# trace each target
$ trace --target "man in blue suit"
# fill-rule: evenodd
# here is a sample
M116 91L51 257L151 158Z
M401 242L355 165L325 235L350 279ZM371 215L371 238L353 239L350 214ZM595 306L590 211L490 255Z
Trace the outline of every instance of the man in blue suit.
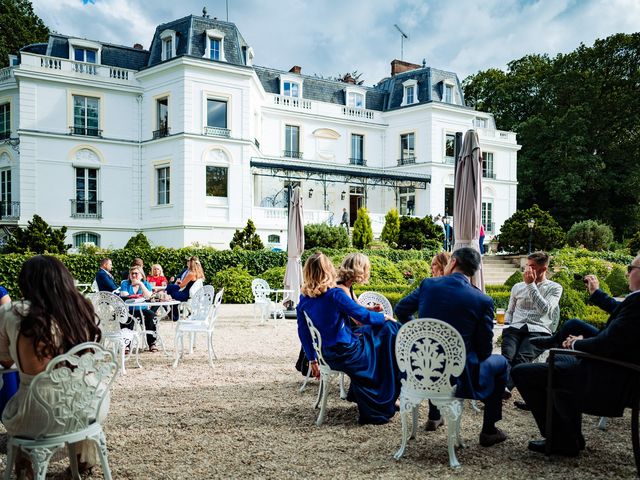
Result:
M116 283L111 273L112 267L112 262L110 258L105 258L101 260L100 267L96 275L96 282L98 286L98 291L103 291L112 292L118 289L120 287Z
M465 344L467 357L464 371L457 381L456 396L463 398L481 399L485 404L483 424L479 439L481 445L487 447L506 440L507 435L494 425L502 418L502 398L506 383L508 371L508 362L502 355L492 355L493 343L493 300L471 284L470 279L480 267L481 258L478 252L470 248L462 248L453 252L445 271L445 276L425 279L416 290L396 304L395 312L400 322L405 323L413 318L413 314L417 311L419 318L433 318L441 320L453 326L461 335ZM430 404L428 430L435 430L442 422L440 414L436 407Z

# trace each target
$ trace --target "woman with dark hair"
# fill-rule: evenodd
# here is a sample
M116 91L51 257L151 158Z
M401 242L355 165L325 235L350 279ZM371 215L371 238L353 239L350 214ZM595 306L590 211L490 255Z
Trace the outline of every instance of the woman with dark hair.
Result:
M359 413L359 424L385 424L395 414L395 404L400 392L400 375L395 360L395 339L400 326L391 317L387 317L381 312L374 312L359 305L340 288L336 287L336 272L330 260L322 252L309 256L304 266L302 292L297 310L298 332L305 353L309 359L313 375L319 378L319 370L315 352L304 314L307 314L322 336L322 355L331 368L344 372L351 378L348 399L357 402ZM349 316L363 325L358 329L358 335L354 334L349 325Z
M20 386L18 392L8 403L2 416L2 422L10 435L36 436L47 422L47 414L41 405L33 399L29 391L30 384L35 375L43 371L51 359L68 351L79 344L90 341L100 341L101 335L92 305L79 292L68 269L56 258L49 256L35 256L25 262L19 275L18 284L24 300L0 306L0 366L9 367L15 362L20 374ZM97 457L93 443L83 441L76 446L81 467L86 470L97 463ZM16 470L30 470L32 464L26 459L19 456L16 462ZM107 416L109 401L104 401L101 415Z

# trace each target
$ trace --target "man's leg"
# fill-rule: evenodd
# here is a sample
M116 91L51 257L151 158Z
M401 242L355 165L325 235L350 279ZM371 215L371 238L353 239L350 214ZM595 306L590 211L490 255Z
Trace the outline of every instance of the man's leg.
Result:
M502 419L502 400L508 374L509 366L506 358L500 355L492 355L483 361L483 369L487 364L494 380L494 388L490 395L483 400L485 406L483 416L483 423L482 430L480 434L480 445L487 447L503 441L507 438L503 432L496 428L496 423Z
M511 366L513 366L513 360L517 357L522 339L522 334L520 329L509 327L504 330L502 336L501 352ZM511 391L514 385L509 375L506 386Z
M591 325L579 319L571 319L564 323L562 327L553 335L549 337L538 337L532 342L535 347L543 349L554 348L561 346L561 343L570 335L581 335L585 338L589 338L595 336L599 333L599 330Z

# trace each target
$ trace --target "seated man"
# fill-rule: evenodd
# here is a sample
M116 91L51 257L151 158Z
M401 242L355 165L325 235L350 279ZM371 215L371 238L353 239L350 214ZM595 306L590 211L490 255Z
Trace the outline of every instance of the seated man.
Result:
M453 326L461 335L464 341L467 355L465 369L457 381L456 395L462 398L481 399L485 404L483 424L479 439L482 446L491 446L507 439L506 434L494 426L502 417L502 398L507 378L508 364L505 358L500 355L492 355L493 341L493 300L470 283L470 279L480 267L481 258L478 252L470 248L462 248L453 252L445 271L445 276L425 279L416 290L396 304L395 312L400 322L404 323L412 319L412 314L418 310L419 318L436 318ZM435 429L442 421L438 409L430 404L428 430ZM429 428L431 423L435 428Z
M510 324L502 333L502 354L512 367L522 363L529 363L542 353L543 349L534 346L530 341L536 337L552 335L551 326L553 322L553 316L559 314L559 301L563 290L561 285L546 278L549 261L549 255L544 252L534 252L527 257L527 265L523 273L524 281L514 285L512 289L508 307L505 316L505 323ZM508 398L513 387L513 380L509 376L507 383L506 397ZM516 401L516 406L523 407Z
M553 423L552 454L575 457L585 445L581 430L581 414L586 413L599 416L621 416L625 407L629 405L631 394L637 386L637 376L622 368L598 362L560 355L554 364L556 385L563 385L562 390L557 389L553 409ZM640 255L628 266L630 295L622 302L617 301L598 289L599 285L597 278L589 274L584 279L591 296L589 300L611 314L604 328L600 331L580 320L570 320L554 336L532 340L537 347L546 348L559 346L640 365L640 350L637 345L640 332ZM518 365L511 372L516 386L530 408L542 436L547 438L546 425L548 363ZM528 449L545 453L546 440L529 441Z
M111 259L107 258L103 258L100 263L100 268L97 273L95 280L99 291L113 292L119 288L119 285L115 283L113 275L111 273L112 267L112 263Z

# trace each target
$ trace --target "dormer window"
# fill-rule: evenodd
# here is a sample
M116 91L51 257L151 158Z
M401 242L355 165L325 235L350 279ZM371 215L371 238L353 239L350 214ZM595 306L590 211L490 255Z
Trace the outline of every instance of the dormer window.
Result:
M346 99L346 103L348 107L359 108L365 108L365 96L363 93L351 91L347 90Z
M403 100L401 106L411 105L418 102L417 89L417 81L412 79L413 80L408 80L403 83L404 90L403 95Z
M92 41L81 39L69 39L69 59L79 62L95 64L101 64L101 55L102 45Z
M224 48L224 43L225 33L217 29L209 29L205 31L206 39L206 44L205 53L204 57L212 60L221 61L225 61Z
M286 81L284 82L283 83L283 95L286 96L292 97L299 98L300 94L299 96L300 91L299 84L296 82Z
M78 48L74 50L74 60L89 63L96 63L97 57L97 51L92 49Z
M166 30L161 33L160 37L162 42L162 46L161 57L162 61L168 60L176 56L176 32L172 30Z
M445 80L443 84L443 97L442 101L446 103L455 103L454 98L454 85L452 82L448 81Z

